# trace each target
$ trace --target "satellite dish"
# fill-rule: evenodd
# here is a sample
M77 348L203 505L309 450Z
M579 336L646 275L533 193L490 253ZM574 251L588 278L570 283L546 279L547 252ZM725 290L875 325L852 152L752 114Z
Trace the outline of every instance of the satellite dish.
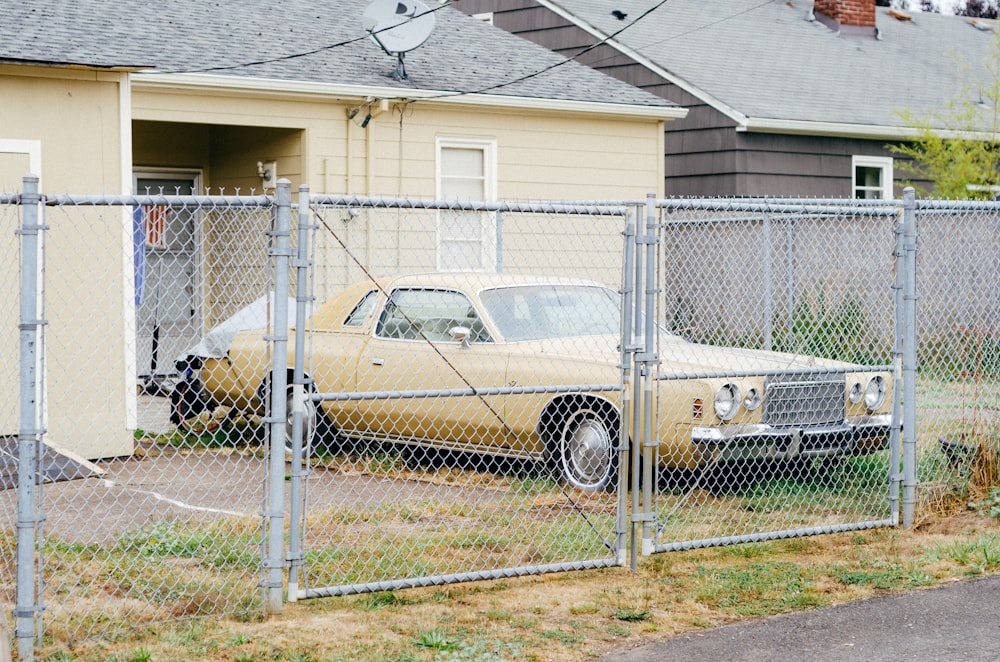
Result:
M390 76L397 79L407 79L403 59L403 54L420 46L427 40L435 26L435 15L424 3L417 0L373 0L364 11L362 17L362 25L374 42L388 54L397 56L397 68Z

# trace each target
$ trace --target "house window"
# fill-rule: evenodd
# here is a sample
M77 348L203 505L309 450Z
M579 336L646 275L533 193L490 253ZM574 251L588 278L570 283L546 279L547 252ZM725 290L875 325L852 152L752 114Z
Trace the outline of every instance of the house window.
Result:
M854 199L879 199L888 200L893 198L893 160L889 157L854 156L852 160L852 190Z
M437 149L437 197L442 200L463 202L492 201L496 199L496 168L495 164L496 144L491 141L453 140L439 139ZM496 219L494 213L462 210L441 210L438 215L438 270L443 271L493 271L496 267Z

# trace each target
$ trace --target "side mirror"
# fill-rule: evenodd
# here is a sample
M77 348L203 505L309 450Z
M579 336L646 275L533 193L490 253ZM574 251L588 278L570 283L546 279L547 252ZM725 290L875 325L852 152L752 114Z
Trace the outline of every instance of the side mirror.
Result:
M462 348L467 348L471 347L470 338L472 334L471 328L463 326L454 326L449 329L448 333L451 338L456 341L459 342Z

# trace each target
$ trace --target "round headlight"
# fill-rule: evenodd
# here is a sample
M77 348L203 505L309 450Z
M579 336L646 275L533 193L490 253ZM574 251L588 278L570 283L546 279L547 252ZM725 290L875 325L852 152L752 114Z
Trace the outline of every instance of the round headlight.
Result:
M862 386L860 382L854 382L849 391L849 399L852 404L859 404L862 400L864 396L864 392Z
M714 403L715 414L724 421L732 419L736 414L739 408L740 402L740 392L738 387L733 384L726 384L718 390L715 396Z
M870 379L866 387L864 396L865 404L868 409L874 410L881 406L885 398L886 392L886 387L885 380L880 376L876 376Z
M744 399L744 406L749 410L754 410L760 406L762 399L759 390L754 387L750 387L748 390Z

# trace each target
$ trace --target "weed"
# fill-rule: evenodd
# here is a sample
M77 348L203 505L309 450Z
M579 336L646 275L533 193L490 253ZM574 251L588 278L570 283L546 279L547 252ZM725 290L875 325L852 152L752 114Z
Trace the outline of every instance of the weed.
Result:
M987 497L980 501L976 502L970 502L969 507L979 513L980 515L995 518L1000 518L1000 487L994 487Z
M233 646L238 646L250 643L252 642L252 639L248 636L239 632L228 640L228 645Z
M650 612L648 609L638 610L623 608L618 608L614 614L614 619L627 622L640 622L650 618Z
M545 630L538 633L541 637L558 641L561 643L570 645L579 643L583 640L583 636L579 634L565 632L561 630Z
M373 593L366 596L361 600L361 608L367 611L372 611L386 607L390 607L414 604L413 600L407 598L403 598L390 591L391 592Z
M438 629L435 629L422 633L416 638L415 643L419 647L436 650L445 651L457 650L460 646L457 642L450 638L442 631Z
M131 662L149 662L152 660L152 656L151 652L144 648L140 648L136 651L135 651L131 657Z
M931 561L951 561L962 567L966 568L969 574L979 574L1000 569L1000 535L994 534L984 535L973 541L959 541L947 544L940 544L931 549L926 556Z

